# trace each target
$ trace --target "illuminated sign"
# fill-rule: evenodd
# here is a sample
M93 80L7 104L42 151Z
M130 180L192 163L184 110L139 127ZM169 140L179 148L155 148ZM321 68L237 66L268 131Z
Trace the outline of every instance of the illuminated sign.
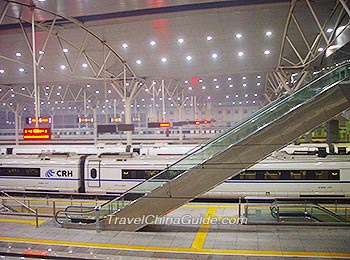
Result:
M195 125L200 125L202 123L199 121L195 121Z
M23 133L23 139L26 140L50 140L51 138L51 133L50 128L24 128Z
M150 122L152 123L148 123L148 128L166 128L170 127L170 122Z
M121 122L121 118L119 117L115 118L110 118L110 122L113 123L117 123Z
M138 117L133 117L132 120L132 122L139 122L140 120L140 118Z
M46 118L42 117L39 117L38 119L30 117L27 117L26 119L26 123L28 124L32 124L37 122L40 123L46 123L51 124L52 121L50 117Z
M78 119L78 123L93 123L94 121L94 119L92 118L83 118L79 117Z

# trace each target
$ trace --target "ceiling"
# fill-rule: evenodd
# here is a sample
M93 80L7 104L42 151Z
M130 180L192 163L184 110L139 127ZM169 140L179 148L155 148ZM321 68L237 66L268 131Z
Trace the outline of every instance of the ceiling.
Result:
M96 1L74 0L47 0L43 2L34 1L35 5L42 10L35 10L35 19L38 24L48 28L55 16L51 13L56 13L65 17L73 17L98 38L106 42L113 52L106 63L107 70L116 75L123 70L122 64L118 58L126 62L135 76L148 80L165 80L167 87L173 82L184 86L188 95L198 95L204 98L211 97L211 101L235 104L255 101L264 102L263 89L266 73L274 70L278 63L283 33L290 5L290 1L280 0L261 1L187 0L126 0L122 1L100 0ZM95 97L101 95L101 99L117 97L109 81L105 82L102 69L98 80L93 77L99 69L97 65L90 65L79 50L81 48L94 60L102 62L110 50L104 46L91 35L85 36L85 30L68 20L58 17L52 31L59 33L61 41L53 35L49 37L45 51L41 58L37 73L39 86L43 88L42 97L45 97L44 87L49 85L53 92L59 91L57 86L76 88L76 92L83 87L90 85ZM25 37L18 24L18 17L27 22L31 21L31 13L28 7L14 3L30 4L29 0L11 1L0 28L0 68L5 72L0 74L0 81L3 91L8 87L25 89L25 93L31 95L33 82L32 56ZM321 21L326 19L335 1L318 0L312 3ZM317 34L317 30L307 23L311 17L299 4L298 15L304 23L305 34L312 38ZM36 47L37 51L43 47L48 33L42 28L36 26ZM23 23L29 42L31 42L30 24ZM0 0L0 13L4 10L8 1ZM68 70L69 66L75 67L74 74ZM11 99L22 98L26 95L16 95ZM20 57L15 56L17 52L21 53ZM55 95L46 95L49 99ZM62 47L69 51L64 53ZM142 93L139 98L146 96ZM237 34L243 36L238 39Z

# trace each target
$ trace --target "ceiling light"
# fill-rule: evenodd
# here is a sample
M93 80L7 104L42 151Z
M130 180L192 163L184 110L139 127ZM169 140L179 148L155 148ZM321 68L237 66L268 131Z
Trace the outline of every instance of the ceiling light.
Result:
M23 55L19 52L15 52L17 53L15 54L17 57L21 57Z
M227 100L229 97L229 95L226 95Z
M246 76L243 76L242 79L245 80L246 80Z
M254 104L257 102L255 100L251 102Z
M233 79L230 77L229 76L227 80L229 80L229 81Z
M87 68L88 66L88 64L84 63L82 65L83 68Z
M202 89L205 90L206 88L206 86L202 86Z
M270 54L270 50L265 50L264 53L265 55L269 55Z
M188 80L185 80L185 84L188 84Z
M333 32L333 29L332 28L328 28L327 31L327 33L329 33Z
M41 65L40 70L44 70L44 67L42 66Z
M207 40L209 41L213 39L213 37L211 36L207 36Z
M210 100L211 98L209 95L207 99Z
M4 74L2 73L6 72L2 69L0 69L0 74Z
M45 2L47 0L37 0L40 2Z
M136 60L136 63L140 65L142 62L141 60Z
M192 90L192 89L191 85L188 89L188 90Z
M128 44L124 43L120 46L122 46L122 48L128 48Z
M270 31L268 31L264 34L267 36L271 36L272 34L272 32Z
M192 56L186 56L186 60L188 61L192 60Z
M201 79L199 79L198 82L201 83L204 81Z
M161 60L163 63L167 61L167 58L162 58Z
M234 36L237 36L235 37L239 39L242 38L242 34L240 33L238 33Z
M245 97L248 97L248 94L245 94Z
M97 93L95 94L99 94L100 93L99 90L94 91Z
M258 81L257 86L260 86L262 84L259 82Z
M67 48L63 48L62 50L65 54L66 52L67 54L68 50Z
M317 51L321 52L325 49L322 47L321 47L317 49L319 50Z
M243 87L246 87L248 85L245 83L243 83Z
M256 93L253 95L256 97L259 95Z
M37 52L41 55L45 54L44 53L44 51L40 50Z
M218 85L216 85L216 89L219 89L221 87Z
M233 84L230 84L229 87L232 88L233 86Z
M215 59L219 56L215 53L213 55L212 53L212 58Z
M261 77L261 75L257 75L257 78L260 79Z
M240 96L237 94L234 96L237 98Z
M179 38L177 41L179 42L177 43L183 43L184 41L184 39L183 38Z
M24 72L25 70L23 68L19 68L19 72Z
M238 56L240 56L240 57L244 55L244 54L241 50L239 53L238 51Z
M63 71L66 67L65 65L60 65L60 67Z
M89 84L87 84L86 87L89 88L92 86Z
M150 45L155 46L156 44L156 43L153 39L151 42L150 40Z
M217 78L214 78L213 81L216 82L217 82Z

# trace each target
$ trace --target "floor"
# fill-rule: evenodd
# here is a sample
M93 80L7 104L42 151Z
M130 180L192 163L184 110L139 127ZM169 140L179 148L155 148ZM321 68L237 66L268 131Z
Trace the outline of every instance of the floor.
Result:
M0 216L0 255L1 259L61 259L229 259L350 259L350 227L330 226L299 226L277 225L248 225L237 224L237 204L207 204L191 203L169 214L166 219L158 219L158 223L150 225L138 232L125 232L66 229L62 228L50 218L39 219L39 227L35 228L35 219L26 217Z

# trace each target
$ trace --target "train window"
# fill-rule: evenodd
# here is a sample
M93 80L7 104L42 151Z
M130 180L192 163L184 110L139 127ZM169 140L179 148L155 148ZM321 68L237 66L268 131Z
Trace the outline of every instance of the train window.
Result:
M97 177L97 171L94 167L92 170L91 168L90 175L92 179L96 179Z
M40 168L28 168L10 167L0 167L0 176L12 176L31 177L40 177Z
M239 176L239 179L244 180L255 180L256 178L256 172L254 171L244 171L246 172L242 172Z
M315 174L317 180L324 180L328 179L329 171L316 171Z
M281 175L281 172L277 171L266 171L265 174L265 179L268 180L276 180L280 179Z
M122 179L148 179L152 177L161 171L159 170L142 170L124 169L126 170L122 170Z
M302 171L290 171L290 179L293 180L299 180L303 179Z

